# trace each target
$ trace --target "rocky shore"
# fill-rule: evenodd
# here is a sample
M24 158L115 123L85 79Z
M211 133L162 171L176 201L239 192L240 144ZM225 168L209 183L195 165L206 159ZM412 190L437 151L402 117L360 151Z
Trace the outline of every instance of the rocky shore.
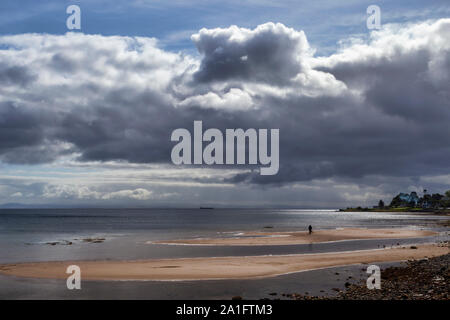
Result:
M283 294L283 296L297 300L322 300L327 299L348 300L450 300L450 253L442 256L426 259L417 260L405 262L403 266L397 267L389 267L381 270L381 289L368 290L366 285L366 281L362 280L356 284L346 283L346 290L334 289L338 293L334 296L313 296L298 294Z

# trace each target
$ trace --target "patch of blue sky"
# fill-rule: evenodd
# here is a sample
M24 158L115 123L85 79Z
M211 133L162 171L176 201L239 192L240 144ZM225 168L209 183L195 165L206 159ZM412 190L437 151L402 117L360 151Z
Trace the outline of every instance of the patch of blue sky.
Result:
M83 173L96 172L100 170L97 168L77 168L43 164L44 165L28 165L6 164L2 163L0 167L1 168L1 172L0 176L3 178L10 177L31 177L48 178L52 178L65 177Z
M65 22L67 18L66 9L68 5L75 4L80 5L82 12L82 32L92 34L138 36L154 37L160 39L160 45L167 50L176 51L196 51L189 36L202 28L226 27L233 25L250 28L269 21L282 23L298 30L304 30L312 46L317 49L319 55L330 54L336 50L339 40L354 35L364 34L368 32L366 27L367 7L373 4L380 6L382 23L411 22L450 16L450 4L448 0L399 0L395 1L383 0L358 0L342 1L320 0L282 0L276 1L258 0L231 0L227 1L211 0L176 0L172 1L152 0L115 1L95 0L68 1L54 0L37 1L33 0L2 0L0 4L0 34L40 33L63 34L67 31Z

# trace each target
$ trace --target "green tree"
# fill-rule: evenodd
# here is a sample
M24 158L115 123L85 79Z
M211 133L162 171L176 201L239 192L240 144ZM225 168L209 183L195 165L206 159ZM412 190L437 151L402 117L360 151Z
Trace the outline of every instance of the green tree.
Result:
M392 200L390 204L390 207L397 207L401 206L402 202L400 198L400 195L396 195Z
M445 198L441 200L441 203L442 207L447 208L449 208L450 206L450 190L447 190L445 193Z

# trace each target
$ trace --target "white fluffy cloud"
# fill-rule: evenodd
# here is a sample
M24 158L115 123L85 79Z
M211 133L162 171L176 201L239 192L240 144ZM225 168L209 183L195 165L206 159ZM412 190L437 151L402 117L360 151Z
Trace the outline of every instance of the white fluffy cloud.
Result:
M191 37L198 50L203 56L202 63L196 75L199 81L207 81L237 79L264 82L268 82L272 84L284 84L303 70L303 59L311 56L313 52L310 48L304 32L288 28L282 24L266 23L252 30L235 26L227 28L207 29L202 29Z
M102 199L108 200L109 199L119 199L126 198L138 200L148 200L152 198L152 192L142 188L137 188L139 189L131 190L122 190L109 193L106 194L102 196Z
M92 190L89 187L80 185L45 185L42 196L45 198L63 199L67 199L71 200L75 199L80 200L105 200L118 199L149 200L154 198L153 192L143 188L139 188L132 190L121 190L110 192Z
M249 93L240 89L236 88L231 88L229 91L221 95L214 92L209 92L205 94L189 97L179 103L178 106L184 107L186 106L206 108L219 109L232 111L235 110L245 110L253 108L254 104L251 97Z

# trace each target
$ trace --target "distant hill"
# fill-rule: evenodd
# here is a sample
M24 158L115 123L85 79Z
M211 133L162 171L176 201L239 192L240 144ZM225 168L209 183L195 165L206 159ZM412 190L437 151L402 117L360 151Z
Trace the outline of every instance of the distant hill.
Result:
M0 204L0 209L35 209L54 208L60 208L63 206L57 205L58 206L46 204L33 204L13 203L3 203L5 204Z

